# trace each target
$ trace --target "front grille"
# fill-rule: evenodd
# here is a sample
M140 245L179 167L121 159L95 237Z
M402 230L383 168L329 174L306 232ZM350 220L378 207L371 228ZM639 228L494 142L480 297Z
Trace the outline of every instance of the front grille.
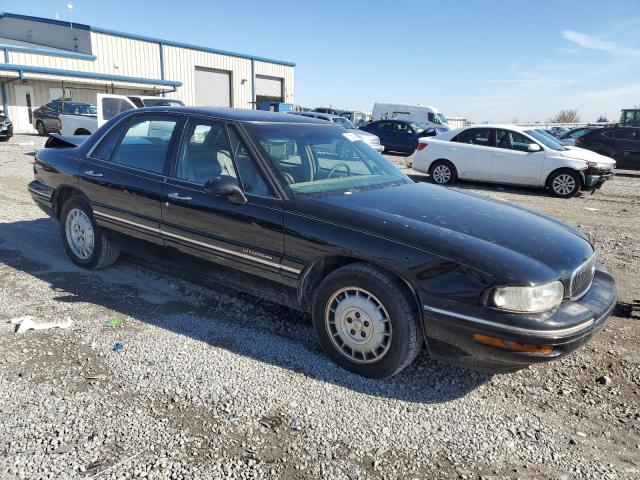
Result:
M574 300L579 298L586 294L590 287L595 274L595 255L577 269L573 274L570 281L569 293L569 297Z

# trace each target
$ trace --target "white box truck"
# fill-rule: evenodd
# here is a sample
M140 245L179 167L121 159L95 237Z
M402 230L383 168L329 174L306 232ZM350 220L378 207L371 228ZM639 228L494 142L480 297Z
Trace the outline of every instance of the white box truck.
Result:
M436 107L417 104L404 104L375 102L372 113L372 121L387 119L392 119L405 120L422 123L434 128L449 130L450 126L448 125L447 118Z

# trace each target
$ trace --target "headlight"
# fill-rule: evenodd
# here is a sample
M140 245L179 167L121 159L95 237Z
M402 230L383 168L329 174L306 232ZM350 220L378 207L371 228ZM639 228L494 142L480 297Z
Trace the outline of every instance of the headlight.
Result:
M498 287L491 294L490 299L494 307L507 311L529 313L537 313L549 310L557 306L562 302L564 295L564 285L559 280L542 285L527 287Z
M587 165L592 168L600 169L605 170L612 169L613 165L606 163L592 162L594 161L586 161Z

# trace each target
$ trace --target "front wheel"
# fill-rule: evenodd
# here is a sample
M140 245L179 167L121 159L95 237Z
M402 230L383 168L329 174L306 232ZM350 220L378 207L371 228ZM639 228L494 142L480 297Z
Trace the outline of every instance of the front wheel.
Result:
M438 160L431 165L429 169L429 174L433 182L440 185L449 185L455 183L457 179L457 173L456 169L451 162L444 160Z
M562 171L554 172L549 178L547 184L553 193L555 195L562 198L569 198L577 195L582 187L582 178L577 172L570 170L560 170Z
M63 206L60 217L60 227L61 237L66 253L74 263L83 268L92 270L105 268L115 263L119 255L119 251L103 233L96 223L90 208L84 198L77 196L69 199Z
M376 267L362 263L355 263L338 269L326 277L318 288L313 305L312 315L315 329L323 349L332 360L345 369L363 376L377 379L390 377L400 372L414 360L422 344L422 335L415 310L410 297L398 282Z

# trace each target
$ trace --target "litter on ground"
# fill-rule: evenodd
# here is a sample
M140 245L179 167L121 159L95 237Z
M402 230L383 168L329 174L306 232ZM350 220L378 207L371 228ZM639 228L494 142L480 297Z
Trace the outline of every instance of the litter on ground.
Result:
M16 330L16 334L22 334L29 330L44 330L56 328L66 329L71 327L74 322L70 319L65 319L64 321L52 322L44 322L40 323L34 320L34 316L25 316L19 317L10 320L10 323L18 326Z

